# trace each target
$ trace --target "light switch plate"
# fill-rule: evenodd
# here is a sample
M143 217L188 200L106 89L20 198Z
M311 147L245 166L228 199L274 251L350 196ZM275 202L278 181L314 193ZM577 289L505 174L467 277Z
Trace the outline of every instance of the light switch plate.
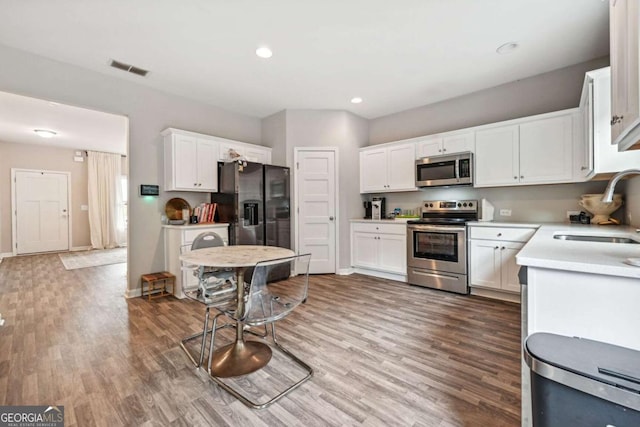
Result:
M88 205L81 205L81 211L88 211Z

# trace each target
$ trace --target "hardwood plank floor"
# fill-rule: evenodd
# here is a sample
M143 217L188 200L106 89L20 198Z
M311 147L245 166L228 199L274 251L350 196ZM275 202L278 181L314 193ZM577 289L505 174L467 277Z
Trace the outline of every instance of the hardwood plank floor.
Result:
M0 266L0 312L7 322L0 329L0 405L65 405L66 426L116 425L319 426L518 426L520 418L520 322L518 305L426 289L360 275L342 276L326 275L312 276L308 302L278 324L279 341L315 369L314 378L268 409L258 411L247 408L196 371L178 345L180 339L201 329L204 308L196 302L167 297L150 302L140 298L124 299L126 268L124 264L66 271L57 255L39 255L4 259ZM233 381L253 396L262 396L301 374L292 369L287 370L285 360L274 351L274 359L265 370ZM233 330L221 334L221 341L232 339Z

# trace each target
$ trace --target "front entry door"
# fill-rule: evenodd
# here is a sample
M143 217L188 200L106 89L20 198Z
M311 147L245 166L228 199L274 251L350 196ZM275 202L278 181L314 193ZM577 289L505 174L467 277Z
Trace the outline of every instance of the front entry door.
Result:
M68 174L64 173L41 171L15 171L15 209L14 216L17 247L13 247L17 254L25 254L43 252L69 250L69 229Z
M334 149L317 149L301 149L297 150L296 178L297 182L298 226L298 253L311 253L310 273L336 273L336 197L335 160L336 154Z

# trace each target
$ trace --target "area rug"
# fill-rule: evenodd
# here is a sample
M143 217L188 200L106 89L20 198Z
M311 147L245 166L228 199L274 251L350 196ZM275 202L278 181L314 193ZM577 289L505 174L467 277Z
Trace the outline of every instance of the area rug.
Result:
M78 252L74 252L60 253L59 256L66 270L78 269L112 264L125 263L127 260L127 248L114 248L116 249L98 250L94 250Z

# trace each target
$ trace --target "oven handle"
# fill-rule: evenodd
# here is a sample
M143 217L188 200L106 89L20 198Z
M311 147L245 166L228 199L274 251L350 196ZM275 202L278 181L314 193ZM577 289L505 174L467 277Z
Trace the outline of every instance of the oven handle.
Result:
M455 162L455 177L458 182L460 178L459 173L459 164L460 158L458 157L456 157Z
M442 231L446 232L459 231L466 231L466 227L446 226L419 225L411 225L407 227L411 230L426 231Z

